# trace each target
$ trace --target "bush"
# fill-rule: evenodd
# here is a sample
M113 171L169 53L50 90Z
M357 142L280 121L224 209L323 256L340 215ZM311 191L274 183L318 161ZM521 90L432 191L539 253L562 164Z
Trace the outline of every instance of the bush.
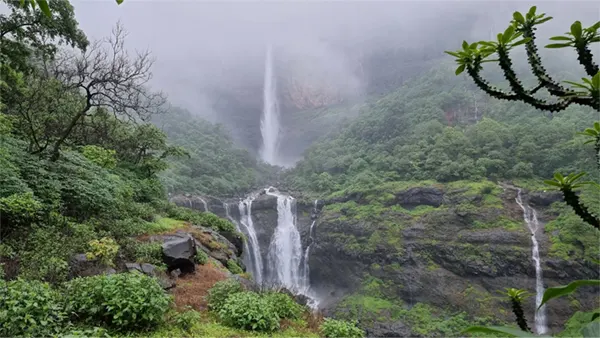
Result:
M357 327L355 323L347 321L328 318L326 318L320 328L321 333L328 338L335 338L339 337L350 338L359 338L364 337L365 334L364 331Z
M23 335L32 336L49 336L58 333L66 317L60 301L60 295L46 283L20 279L8 282L0 281L0 336L4 337L19 336Z
M199 264L203 265L207 263L208 261L208 255L202 250L197 250L195 257L196 263Z
M61 335L61 338L80 337L100 337L109 338L111 337L107 331L106 329L98 327L92 327L90 328L77 328L67 332L66 334Z
M139 263L149 263L158 266L164 265L162 254L163 255L162 246L159 242L134 242L131 246L132 255L134 260Z
M224 232L235 232L235 226L231 222L219 217L212 213L208 212L200 212L186 208L177 206L172 206L168 208L167 213L168 217L192 223L193 224L211 228L217 231Z
M101 147L94 145L86 145L81 148L82 155L92 162L104 168L111 169L115 167L117 162L116 157L116 151L111 149L105 149Z
M102 326L106 325L120 331L146 328L158 323L169 308L170 298L163 290L156 280L140 273L134 272L109 275L103 275L74 279L66 284L67 308L75 318L92 325Z
M87 259L91 260L98 259L101 264L108 266L112 266L114 265L113 261L117 254L119 247L113 239L108 237L104 237L99 240L93 240L88 243L91 249L86 255Z
M186 311L177 313L173 318L174 321L177 327L184 331L190 331L194 324L200 320L201 316L199 312L194 310L188 306Z
M275 292L269 292L262 295L270 304L273 309L278 315L280 318L291 319L298 319L302 313L303 310L301 306L297 303L288 295L283 293Z
M242 285L237 281L233 279L229 279L215 283L213 287L208 290L207 301L208 307L212 310L218 312L222 308L226 301L229 296L243 291Z
M240 274L244 272L240 266L239 266L235 260L231 259L227 261L227 267L230 272L234 274Z
M279 316L267 299L254 292L249 291L232 294L228 297L222 307L218 312L219 317L227 326L249 330L264 331L268 332L277 330L279 327Z

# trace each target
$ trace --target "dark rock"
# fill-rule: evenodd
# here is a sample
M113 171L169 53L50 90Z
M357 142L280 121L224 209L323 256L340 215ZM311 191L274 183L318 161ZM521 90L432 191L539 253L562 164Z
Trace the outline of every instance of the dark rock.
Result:
M77 254L72 257L69 263L69 277L70 279L78 277L86 277L104 274L111 274L115 272L115 270L109 267L107 267L101 264L96 260L88 260L85 254Z
M405 208L413 208L420 205L427 205L431 206L438 207L443 203L444 193L439 189L432 187L416 187L397 193L396 195L396 199L395 203Z
M196 246L205 252L211 257L217 260L226 266L229 260L239 261L238 256L238 250L234 244L232 243L225 237L218 232L208 228L200 226L193 226L196 230L194 232L195 240L194 242Z
M253 281L245 278L239 275L233 275L229 278L231 278L237 281L248 291L259 292L260 290L260 286Z
M276 212L277 210L277 197L272 195L265 194L258 196L252 203L252 210L272 210Z
M410 328L406 326L403 322L376 322L371 326L365 328L367 338L368 337L419 337L411 332Z
M141 271L146 274L149 275L154 275L155 273L156 268L154 265L146 263L142 263L141 266Z
M557 191L551 191L549 192L533 192L528 194L529 202L534 206L541 206L545 207L550 205L555 202L562 201L563 199L562 194Z
M180 269L176 269L171 271L169 272L171 273L169 273L172 278L177 278L181 275L181 271Z
M240 233L236 232L221 232L220 234L231 243L235 246L236 250L236 256L240 257L243 253L244 240Z
M143 273L142 267L137 263L125 263L126 268L128 272L138 271L139 272Z
M195 267L194 258L196 251L195 242L192 236L187 233L183 233L179 232L174 235L165 236L165 240L162 245L163 253L163 259L168 268L169 272L175 269L180 269L184 273L195 272Z

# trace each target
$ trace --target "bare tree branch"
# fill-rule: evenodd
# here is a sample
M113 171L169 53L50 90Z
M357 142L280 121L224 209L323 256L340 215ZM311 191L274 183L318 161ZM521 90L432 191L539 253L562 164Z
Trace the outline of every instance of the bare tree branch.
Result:
M104 107L111 111L118 118L133 121L141 120L146 122L154 113L159 113L166 100L162 92L152 92L146 87L152 77L151 68L154 62L149 51L137 52L135 56L130 56L124 45L127 34L121 24L117 23L110 37L93 43L80 55L61 53L54 64L53 75L63 83L67 88L79 90L83 95L85 102L83 107L71 120L62 132L53 147L53 158L57 160L61 145L65 142L80 119L87 114L92 107Z

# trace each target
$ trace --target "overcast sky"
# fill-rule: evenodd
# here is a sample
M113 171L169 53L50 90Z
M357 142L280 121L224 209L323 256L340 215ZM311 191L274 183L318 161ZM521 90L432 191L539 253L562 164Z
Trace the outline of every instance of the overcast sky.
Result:
M157 59L154 70L155 77L154 84L167 92L172 100L189 108L203 105L202 87L217 83L238 84L262 72L265 45L268 41L276 45L286 58L307 59L312 65L324 68L343 67L345 57L330 47L331 41L349 44L367 43L377 37L386 43L419 46L429 43L426 37L439 32L447 33L463 20L469 20L467 13L477 13L474 36L493 30L494 35L506 27L514 10L525 11L532 3L528 1L381 1L239 1L125 0L121 6L110 0L72 0L81 27L91 39L107 36L119 19L129 32L127 44L130 48L149 48ZM538 9L556 18L542 28L551 34L563 33L574 20L581 19L585 26L600 18L600 8L597 2L589 1L537 1ZM339 81L347 82L353 80L342 76ZM456 36L457 46L460 42L465 36Z

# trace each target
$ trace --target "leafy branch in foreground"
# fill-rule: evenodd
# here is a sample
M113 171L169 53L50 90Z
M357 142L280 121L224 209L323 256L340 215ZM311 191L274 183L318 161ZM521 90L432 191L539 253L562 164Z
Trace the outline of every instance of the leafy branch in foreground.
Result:
M578 54L578 60L590 78L584 78L582 83L569 82L575 89L565 88L551 77L542 64L535 41L535 31L539 25L552 19L551 17L546 17L544 13L536 14L536 6L532 6L525 16L519 12L515 12L509 26L504 32L497 35L497 41L483 41L471 43L463 41L462 50L445 52L450 55L455 57L458 65L456 76L466 70L478 87L493 97L504 100L525 102L539 109L554 112L562 111L573 103L594 108L600 111L600 74L598 66L594 63L592 54L589 46L593 43L600 42L598 31L600 27L600 22L584 29L579 21L575 22L566 36L556 36L550 40L565 41L564 43L547 45L546 48L554 48L571 47L575 48ZM513 62L509 54L511 49L520 45L525 45L529 65L538 82L535 87L526 89L513 68ZM493 86L486 80L481 77L482 65L486 62L497 62L510 86L510 91L505 91ZM554 104L533 95L542 88L546 89L550 94L558 99ZM498 59L487 59L494 55Z
M528 326L525 318L523 309L522 304L523 300L529 297L530 295L526 290L510 288L506 288L506 293L510 300L513 312L515 314L517 323L521 330L528 332L531 332L531 330Z
M563 193L563 197L566 203L573 208L574 212L587 223L593 226L600 231L600 219L595 215L581 202L579 197L574 190L575 189L580 188L586 185L598 185L592 181L577 181L587 173L582 172L577 174L572 173L566 176L566 177L559 173L554 173L554 180L546 180L543 182L557 188Z

